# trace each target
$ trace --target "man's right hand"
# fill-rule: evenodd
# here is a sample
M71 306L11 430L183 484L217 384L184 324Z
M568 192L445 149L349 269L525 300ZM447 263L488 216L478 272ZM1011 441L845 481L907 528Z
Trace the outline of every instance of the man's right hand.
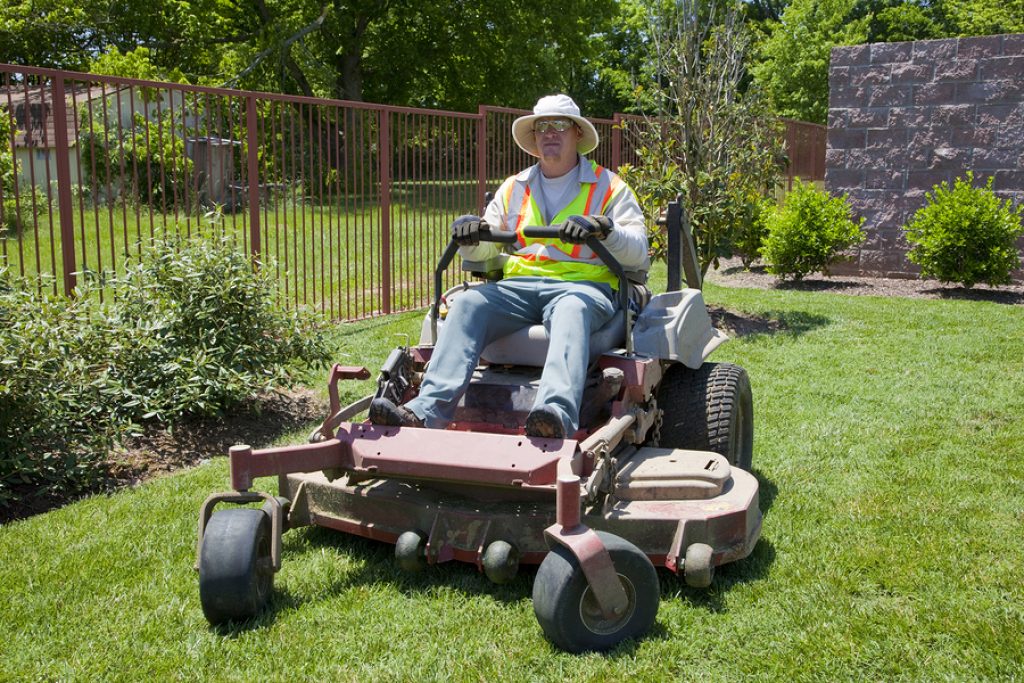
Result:
M459 246L473 246L480 244L480 230L483 223L479 216L471 215L464 215L455 219L451 226L451 237Z

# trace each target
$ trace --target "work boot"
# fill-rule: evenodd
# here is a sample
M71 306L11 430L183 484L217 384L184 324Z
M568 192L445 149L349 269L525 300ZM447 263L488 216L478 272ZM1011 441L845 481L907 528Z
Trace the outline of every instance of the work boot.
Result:
M529 413L525 425L525 434L530 437L553 438L565 438L565 429L561 418L556 409L549 406L540 406Z
M424 428L424 422L414 412L403 405L396 405L387 398L376 398L371 403L369 409L369 416L370 422L376 425L388 426Z

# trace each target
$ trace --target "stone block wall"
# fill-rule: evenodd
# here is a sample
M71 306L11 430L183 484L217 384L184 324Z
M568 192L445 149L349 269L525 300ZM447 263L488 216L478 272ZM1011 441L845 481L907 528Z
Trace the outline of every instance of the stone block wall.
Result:
M854 273L893 277L915 277L919 269L907 260L902 227L925 201L925 193L973 169L976 184L982 184L992 175L997 195L1024 205L1024 33L955 39L862 45L832 48L830 70L830 90L825 179L826 189L835 196L847 193L855 213L866 218L864 226L868 237L851 261L832 268L834 274ZM1024 271L1018 271L1013 278L1024 281Z

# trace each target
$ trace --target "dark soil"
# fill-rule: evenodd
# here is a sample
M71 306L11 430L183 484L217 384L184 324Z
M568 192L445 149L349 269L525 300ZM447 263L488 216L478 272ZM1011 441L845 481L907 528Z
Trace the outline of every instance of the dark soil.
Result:
M312 391L304 389L265 395L243 409L224 417L187 420L170 430L152 426L143 435L129 438L111 453L106 464L104 481L98 492L108 492L138 485L144 481L201 463L214 456L226 455L231 446L243 443L258 447L267 446L282 434L303 426L319 423L327 414L328 408ZM55 494L47 496L25 496L18 505L0 509L0 524L47 511L66 504L80 496Z
M1024 305L1024 283L995 287L979 285L969 289L956 284L946 284L933 280L924 280L916 278L881 278L844 275L831 277L815 274L809 275L798 281L781 281L775 276L766 272L764 266L754 265L748 270L741 265L737 258L721 262L719 270L709 270L706 279L710 282L730 287L807 291L817 291L850 295L886 296L932 299L960 299L982 301L1011 305Z

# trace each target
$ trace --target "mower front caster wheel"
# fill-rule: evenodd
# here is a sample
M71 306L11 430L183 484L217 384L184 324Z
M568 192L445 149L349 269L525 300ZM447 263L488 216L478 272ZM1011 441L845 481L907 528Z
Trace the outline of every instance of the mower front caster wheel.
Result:
M624 640L641 636L654 624L660 598L659 583L655 568L646 555L633 544L615 535L598 531L598 535L609 553L629 602L622 615L611 619L604 617L577 558L563 546L556 544L539 567L533 587L533 604L536 617L547 638L560 648L569 652L598 651L611 649Z
M258 614L266 604L273 589L274 571L271 556L271 519L263 510L239 508L217 511L211 516L203 536L199 572L200 600L205 617L211 625L250 619Z
M687 547L683 568L684 581L689 587L698 588L706 588L711 585L714 574L714 568L711 563L713 552L712 546L702 543L694 543Z
M408 572L417 572L422 570L427 566L426 555L426 537L418 531L408 531L401 534L396 541L395 552L396 561L401 569Z
M485 574L489 580L496 584L504 584L512 581L518 573L520 555L517 548L505 541L500 540L491 543L484 552L482 559L482 566Z

